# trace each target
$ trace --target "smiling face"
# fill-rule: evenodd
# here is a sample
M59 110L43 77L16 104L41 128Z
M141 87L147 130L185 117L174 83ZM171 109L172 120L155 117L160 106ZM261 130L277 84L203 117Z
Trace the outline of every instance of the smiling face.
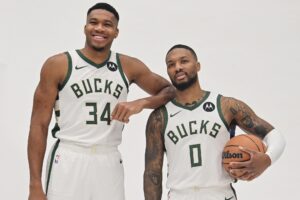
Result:
M118 21L115 17L114 14L108 11L101 9L96 9L92 11L91 11L87 17L87 21L85 27L86 42L86 46L93 49L97 51L101 51L105 49L110 49L111 46L113 41L118 35Z
M188 88L194 84L198 81L198 76L197 74L200 69L200 64L192 53L188 50L184 48L175 48L168 53L166 57L167 71L170 79L173 85L179 90L184 90Z

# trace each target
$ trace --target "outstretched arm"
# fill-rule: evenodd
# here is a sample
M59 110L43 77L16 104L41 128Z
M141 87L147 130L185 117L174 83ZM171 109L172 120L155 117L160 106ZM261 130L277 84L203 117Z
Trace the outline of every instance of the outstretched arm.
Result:
M175 97L175 90L173 86L165 79L157 74L153 73L146 65L139 60L128 56L122 55L121 58L121 62L125 73L130 83L135 83L142 89L146 92L152 96L142 98L129 102L122 102L117 105L112 113L112 118L126 123L128 122L131 115L136 114L140 112L146 108L150 109L154 109L166 103L170 100Z
M241 101L233 98L226 97L222 97L221 102L222 108L225 118L232 125L237 125L247 133L249 134L253 134L263 139L270 131L275 128L270 124L261 118L257 116L254 112L248 105ZM234 162L230 163L230 167L232 168L231 173L232 176L243 180L251 180L257 177L271 165L271 161L269 156L265 153L257 152L246 149L242 150L250 154L251 158L249 161L241 162Z
M146 130L146 143L145 160L144 183L144 192L145 200L160 200L162 195L162 171L164 152L163 131L163 126L164 122L162 107L152 112L148 120Z

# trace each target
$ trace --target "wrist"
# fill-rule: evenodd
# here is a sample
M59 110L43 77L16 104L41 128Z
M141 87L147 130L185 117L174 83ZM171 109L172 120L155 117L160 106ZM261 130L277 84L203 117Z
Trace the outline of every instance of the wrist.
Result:
M284 150L285 146L285 140L282 134L278 131L274 129L267 134L263 140L266 144L267 145L267 149L266 153L268 156L272 164L280 157Z
M31 180L29 184L30 189L37 189L42 188L42 184L41 180Z
M268 154L264 154L266 155L266 160L265 158L267 165L267 167L271 166L272 162L272 161L269 155Z
M138 104L141 110L145 109L143 108L148 108L147 105L148 107L148 102L144 97L143 99L139 99L135 101L138 103Z

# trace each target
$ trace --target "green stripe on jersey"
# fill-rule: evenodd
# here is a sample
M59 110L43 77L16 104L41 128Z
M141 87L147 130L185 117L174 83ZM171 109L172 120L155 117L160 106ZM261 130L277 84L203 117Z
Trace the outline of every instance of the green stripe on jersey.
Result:
M221 99L222 95L218 95L217 100L217 107L219 115L222 121L226 127L229 132L229 126L225 119L221 109Z
M116 53L116 56L118 68L122 78L127 88L127 92L129 92L129 85L125 75L123 71L123 70L120 60L119 55L120 54Z
M68 61L68 69L67 74L62 84L60 85L59 85L58 89L61 91L64 87L68 81L71 75L72 69L72 60L70 54L67 52L64 53L66 54Z
M107 61L109 61L111 55L111 51L110 51L107 59L102 63L98 64L87 58L80 50L76 50L77 54L85 61L91 65L99 69L100 68L106 65Z

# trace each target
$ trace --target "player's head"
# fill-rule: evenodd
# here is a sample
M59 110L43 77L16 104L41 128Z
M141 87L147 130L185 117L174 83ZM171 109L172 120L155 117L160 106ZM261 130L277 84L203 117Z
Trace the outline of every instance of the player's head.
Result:
M119 15L117 11L114 7L107 3L98 3L96 4L90 8L89 8L87 12L87 16L94 10L100 9L105 10L112 13L115 17L117 20L118 22L119 20Z
M194 50L190 47L186 45L181 44L177 44L170 48L166 55L166 59L167 71L170 79L173 85L179 90L184 90L197 83L198 81L198 74L197 74L200 69L200 64L198 60L197 56Z
M85 28L86 42L86 46L87 46L97 51L101 51L107 48L111 49L110 48L113 41L118 35L119 30L118 29L119 15L115 8L110 5L106 3L98 3L88 9L87 14L87 18Z

